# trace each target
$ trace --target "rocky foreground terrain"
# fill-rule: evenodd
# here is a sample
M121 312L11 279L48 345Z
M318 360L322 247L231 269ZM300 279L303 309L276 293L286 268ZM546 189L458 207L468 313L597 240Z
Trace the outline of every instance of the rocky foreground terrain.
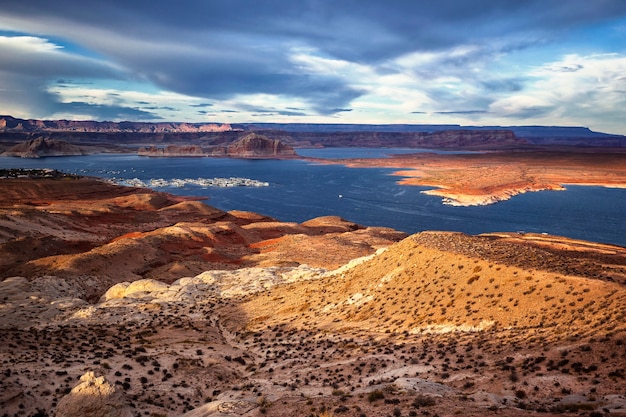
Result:
M425 232L410 236L385 228L366 228L335 217L317 218L301 224L287 223L252 213L220 211L201 202L142 189L118 187L92 179L58 178L0 180L0 403L1 416L393 416L496 415L509 416L547 414L602 416L606 414L626 414L626 248L548 236L510 233L470 236L457 233Z

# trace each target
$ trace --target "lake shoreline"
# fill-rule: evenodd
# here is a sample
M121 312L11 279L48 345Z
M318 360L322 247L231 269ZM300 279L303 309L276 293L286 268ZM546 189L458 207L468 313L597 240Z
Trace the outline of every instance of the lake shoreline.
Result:
M458 206L473 206L494 204L528 192L566 190L565 185L597 186L611 188L626 188L626 154L598 153L500 152L460 154L444 154L424 153L391 155L387 158L305 159L313 162L327 164L340 164L354 168L382 168L399 169L392 174L403 178L396 182L401 185L435 187L431 190L423 190L424 194L442 197L444 204Z

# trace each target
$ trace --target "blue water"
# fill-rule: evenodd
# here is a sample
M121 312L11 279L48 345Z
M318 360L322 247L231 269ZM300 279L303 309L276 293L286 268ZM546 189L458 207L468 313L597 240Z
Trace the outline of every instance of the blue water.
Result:
M400 186L395 183L400 178L390 175L394 170L377 168L348 168L338 165L323 165L294 160L253 160L198 158L148 158L131 155L103 154L77 157L57 157L37 159L0 158L0 168L51 168L73 173L109 178L138 178L145 181L154 178L188 178L243 177L270 182L270 187L201 188L193 185L182 188L163 188L159 190L184 195L205 196L209 198L208 204L224 210L242 210L258 212L285 221L301 222L318 216L336 215L364 225L385 226L411 233L426 230L443 230L460 231L471 234L499 231L520 231L546 233L626 246L626 190L597 187L567 186L567 191L549 191L524 194L494 205L473 207L456 207L443 205L440 198L419 193L427 187ZM346 151L340 151L345 155L355 156Z
M297 149L297 153L302 156L308 157L332 159L359 158L383 158L391 155L398 154L426 153L443 154L468 154L479 153L474 151L446 150L427 149L417 148L324 148L320 149L314 148L308 149L305 148L301 149Z

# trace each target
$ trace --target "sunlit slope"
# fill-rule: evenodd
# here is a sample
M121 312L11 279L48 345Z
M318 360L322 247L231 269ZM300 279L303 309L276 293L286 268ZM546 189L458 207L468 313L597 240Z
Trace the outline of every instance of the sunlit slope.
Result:
M570 259L566 250L551 248L543 248L526 242L514 243L505 237L488 236L472 237L457 233L437 232L414 235L390 247L384 252L344 272L315 281L298 283L257 296L242 306L252 328L286 321L295 327L409 334L513 330L526 329L549 330L550 337L604 332L623 327L626 310L626 289L613 277L624 276L626 249L612 246L613 253L587 257ZM600 271L595 277L591 272Z

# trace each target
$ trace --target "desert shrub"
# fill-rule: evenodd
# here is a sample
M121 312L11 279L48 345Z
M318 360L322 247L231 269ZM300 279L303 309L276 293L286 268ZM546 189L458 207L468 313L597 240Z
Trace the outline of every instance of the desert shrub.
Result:
M423 395L418 395L414 400L412 403L413 407L417 408L430 406L434 406L436 403L435 399L431 397Z
M322 411L316 416L319 417L333 417L333 413L329 410L324 407L322 407Z
M384 395L382 391L378 390L374 390L368 394L368 400L369 402L373 402L379 400L384 399Z
M471 284L479 279L481 277L478 275L474 275L468 279L467 284Z
M572 413L584 410L593 410L596 408L596 404L586 403L573 403L571 404L559 404L552 407L550 411L557 413L563 413L568 412Z

